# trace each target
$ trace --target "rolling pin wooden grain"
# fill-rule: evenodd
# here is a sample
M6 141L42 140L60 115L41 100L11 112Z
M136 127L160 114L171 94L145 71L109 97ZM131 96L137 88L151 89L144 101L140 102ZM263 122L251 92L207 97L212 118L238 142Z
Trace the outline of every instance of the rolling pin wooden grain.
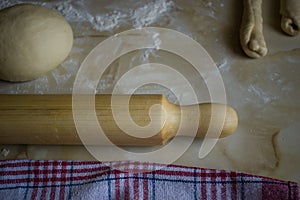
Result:
M72 94L26 95L12 95L2 94L0 97L0 144L33 144L62 145L82 145L75 126L72 110ZM181 119L181 115L187 115L183 133L179 136L189 136L190 132L189 128L189 124L193 116L193 111L198 105L200 114L199 121L199 125L196 137L203 138L207 131L211 118L211 108L222 111L226 110L226 117L220 137L224 137L233 133L237 127L238 119L235 110L228 106L220 104L204 104L185 106L179 106L171 103L162 95L132 95L129 104L130 115L135 123L141 126L147 125L151 120L149 116L149 108L155 104L159 104L164 108L167 115L163 128L155 135L148 138L140 138L131 136L123 132L117 125L112 115L111 102L111 95L102 95L95 95L95 106L97 118L101 127L106 135L114 144L124 146L148 146L164 144L176 135ZM124 106L124 99L125 95L119 95L117 98L117 106ZM212 121L212 126L213 129L224 115L216 116L212 116L218 120ZM161 119L162 111L156 111L153 115ZM208 137L218 137L215 134ZM94 145L92 141L90 145Z

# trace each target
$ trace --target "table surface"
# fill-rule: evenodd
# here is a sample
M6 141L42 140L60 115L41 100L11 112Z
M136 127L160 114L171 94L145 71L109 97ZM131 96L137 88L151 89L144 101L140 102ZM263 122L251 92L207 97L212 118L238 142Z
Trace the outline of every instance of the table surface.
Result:
M76 74L82 61L97 44L116 33L130 29L146 26L170 28L186 34L201 44L210 55L216 64L222 76L226 91L227 103L237 110L239 117L239 126L235 134L220 140L210 153L203 160L197 157L202 140L196 140L182 156L174 162L178 164L210 168L236 170L261 175L300 182L300 162L298 141L300 141L300 109L299 105L300 95L299 89L300 83L300 36L290 37L284 34L280 28L279 1L263 0L264 34L269 51L267 56L259 59L251 59L245 56L239 44L239 29L242 13L242 1L234 0L218 0L204 1L194 0L118 1L69 1L65 2L57 0L52 2L46 1L36 1L38 3L56 10L62 14L70 23L74 32L74 46L69 56L57 69L34 81L14 84L0 81L0 93L18 94L35 93L39 94L58 93L71 93ZM184 86L176 82L169 90L158 85L148 85L138 89L137 93L163 93L173 102L186 104L204 102L210 100L203 79L195 74L191 66L183 59L164 51L145 50L131 52L115 61L105 72L97 89L97 93L111 93L116 83L124 73L138 64L148 62L160 62L180 70L196 89L199 102L191 102L191 95ZM74 146L1 145L0 159L60 159L95 160L84 147ZM14 0L0 2L0 8L26 2ZM129 82L121 87L121 93L130 93L130 87L135 83ZM157 77L156 73L148 73L145 68L143 76L150 77ZM177 99L170 90L174 91L180 95ZM162 78L168 75L161 73ZM141 79L137 77L133 82Z

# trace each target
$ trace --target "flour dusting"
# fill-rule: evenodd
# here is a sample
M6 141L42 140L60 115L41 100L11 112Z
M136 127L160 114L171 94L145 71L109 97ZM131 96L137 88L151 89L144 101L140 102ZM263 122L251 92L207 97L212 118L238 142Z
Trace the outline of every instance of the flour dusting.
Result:
M122 2L114 3L108 1L107 5L103 2L94 1L92 5L87 1L81 0L75 1L71 0L61 1L49 1L43 0L39 1L29 0L0 0L0 9L24 3L35 4L47 7L56 11L62 15L71 25L74 31L75 37L73 49L68 58L61 65L61 66L44 76L32 82L16 84L8 84L2 83L7 87L1 87L0 92L5 93L37 93L41 94L46 93L51 93L55 90L55 93L71 93L74 80L82 60L76 58L82 51L84 46L75 38L88 36L92 29L93 30L104 32L110 32L114 33L120 31L117 29L121 28L122 30L134 28L141 28L147 26L158 25L162 22L161 18L170 17L170 14L175 7L175 3L171 0L138 1ZM156 52L160 45L160 41L158 35L152 34L156 49L147 49L141 54L132 58L141 60L143 62L147 62L150 56L155 56ZM112 84L104 78L104 80L100 81L100 87L104 90L112 86ZM94 9L94 2L98 6L97 9Z
M133 24L134 28L139 28L150 25L160 18L162 16L169 12L174 6L174 3L171 1L162 0L158 0L147 4L133 11L132 15L131 15L134 22Z
M5 0L0 2L0 9L11 6L16 4L27 3L31 3L40 5L48 7L57 11L65 17L67 21L71 22L86 22L90 23L95 30L102 31L111 31L122 26L128 25L128 23L131 23L132 28L139 28L150 25L158 21L162 17L167 15L174 7L174 3L170 0L157 0L145 3L137 6L133 4L124 9L116 8L111 7L108 11L100 13L93 14L87 9L83 7L84 4L82 0L80 1L73 1L69 0L60 2L39 2L31 1Z

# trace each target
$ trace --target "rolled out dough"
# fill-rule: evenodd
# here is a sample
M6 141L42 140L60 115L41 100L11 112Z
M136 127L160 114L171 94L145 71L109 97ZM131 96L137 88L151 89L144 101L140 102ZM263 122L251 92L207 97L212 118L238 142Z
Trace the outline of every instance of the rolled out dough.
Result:
M264 39L263 33L262 4L262 0L243 0L244 8L240 33L240 42L243 49L246 54L250 57L254 58L258 58L266 55L268 50L267 51L266 43ZM292 36L296 35L300 32L299 27L300 29L300 0L281 0L280 11L281 17L282 15L281 22L281 27L283 31Z
M267 49L265 40L263 34L263 27L262 22L263 24L262 13L262 0L245 0L243 1L244 5L244 8L240 33L240 39L241 45L245 53L250 57L254 58L258 58L266 55L268 50Z
M0 13L0 79L8 81L26 81L35 79L54 69L68 56L73 44L73 33L71 28L67 21L62 16L48 8L36 5L28 4L22 4L4 9Z
M292 36L299 34L300 30L300 0L281 0L281 2L280 13L282 17L281 20L281 27L283 31Z

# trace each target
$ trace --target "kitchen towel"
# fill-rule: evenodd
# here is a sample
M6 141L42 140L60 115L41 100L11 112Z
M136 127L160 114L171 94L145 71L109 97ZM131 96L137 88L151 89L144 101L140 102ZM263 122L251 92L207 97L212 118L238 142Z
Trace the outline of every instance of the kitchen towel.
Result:
M108 162L66 161L48 160L4 160L0 162L0 199L91 199L165 199L185 199L189 200L196 199L206 199L210 200L219 199L249 199L253 200L260 199L292 199L299 199L299 189L296 183L243 173L224 170L207 169L174 165L168 165L130 161Z

